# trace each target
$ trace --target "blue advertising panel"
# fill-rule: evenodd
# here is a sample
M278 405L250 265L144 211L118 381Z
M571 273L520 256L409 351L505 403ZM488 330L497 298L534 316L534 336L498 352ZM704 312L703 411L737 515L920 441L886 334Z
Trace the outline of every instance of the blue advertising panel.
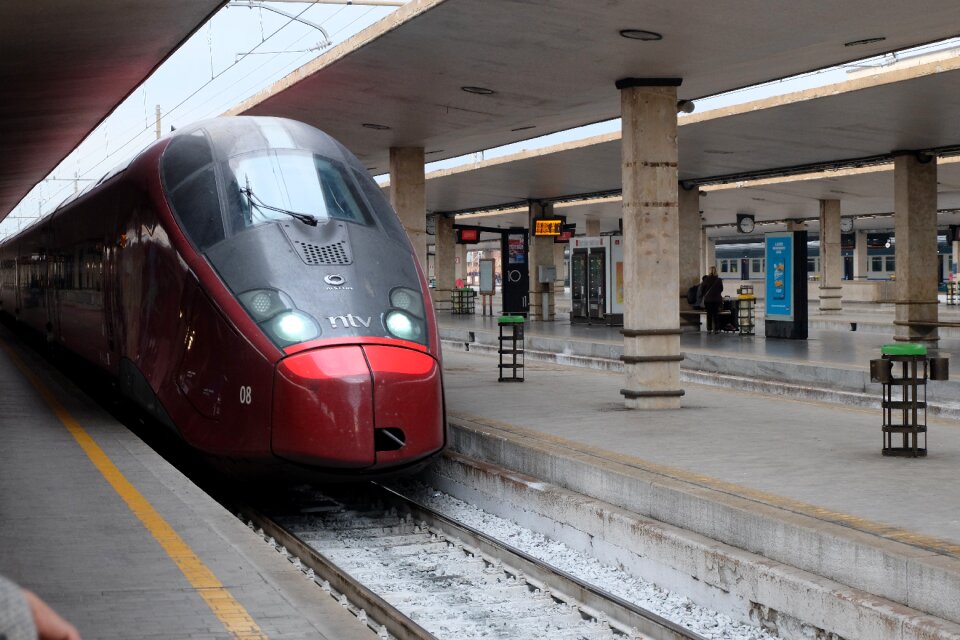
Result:
M794 266L794 237L792 232L767 234L765 238L766 274L766 318L772 320L781 320L792 321L794 317L794 276L793 272Z

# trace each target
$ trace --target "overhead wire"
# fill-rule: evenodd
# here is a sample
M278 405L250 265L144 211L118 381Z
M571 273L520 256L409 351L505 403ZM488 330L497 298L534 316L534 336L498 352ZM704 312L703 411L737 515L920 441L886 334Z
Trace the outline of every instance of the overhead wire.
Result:
M212 75L212 77L166 112L167 117L178 110L198 94L224 75L235 68L245 59L257 49L286 28L311 9L315 5L309 5L264 38L262 30L262 14L261 18L261 41L250 50L218 73ZM135 133L113 151L109 151L105 154L98 153L99 160L77 175L73 180L90 180L86 177L110 159L126 150L130 145L134 143L144 134L150 132L150 124L148 119L146 101L147 103L146 86L143 90L145 124L142 128L138 128ZM70 187L69 180L68 183L62 186L46 197L42 196L42 191L38 192L36 198L41 209L44 204L54 201ZM371 8L353 20L331 34L331 39L352 25L375 9ZM29 194L14 209L8 217L12 219L23 219L27 216L17 216L13 215L18 209L22 210L22 205L30 198ZM254 69L254 73L271 64L282 53L278 53ZM85 155L74 157L78 168L81 161L89 159L96 152L90 152ZM346 7L341 7L325 20L325 22L333 19L343 11ZM288 74L289 64L280 69L279 74L280 79ZM241 82L238 81L219 91L220 94ZM122 137L128 135L134 129L128 128L121 133ZM52 179L59 180L55 176L59 166L51 173ZM306 38L306 33L291 44L297 43ZM105 147L109 148L109 138L105 138ZM300 61L303 55L296 60L297 67L301 65ZM206 103L202 103L192 110L195 111ZM49 179L45 179L36 186L41 185ZM243 77L248 78L252 74L248 73ZM260 83L269 85L269 81ZM35 217L44 217L42 214ZM103 129L106 136L107 130ZM247 88L248 91L255 90ZM310 56L311 59L317 56ZM90 140L90 136L85 141Z

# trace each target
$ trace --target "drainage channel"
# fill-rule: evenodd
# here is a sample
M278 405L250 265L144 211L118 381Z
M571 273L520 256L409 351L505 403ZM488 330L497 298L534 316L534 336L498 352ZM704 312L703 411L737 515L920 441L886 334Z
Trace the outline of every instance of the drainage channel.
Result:
M279 508L271 508L268 515L244 508L239 515L306 572L347 607L382 638L428 638L466 640L474 638L551 638L587 640L647 639L662 640L705 640L702 636L594 586L468 526L386 488L372 485L319 493L312 489L300 489Z

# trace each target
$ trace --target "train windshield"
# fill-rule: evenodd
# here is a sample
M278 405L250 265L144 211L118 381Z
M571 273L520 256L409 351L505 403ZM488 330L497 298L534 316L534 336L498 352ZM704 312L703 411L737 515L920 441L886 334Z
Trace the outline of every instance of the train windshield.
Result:
M240 155L229 159L224 167L227 196L227 223L231 233L237 233L248 227L267 222L295 218L312 225L334 219L363 224L371 224L363 200L358 193L352 177L339 161L305 151L284 149L272 149Z

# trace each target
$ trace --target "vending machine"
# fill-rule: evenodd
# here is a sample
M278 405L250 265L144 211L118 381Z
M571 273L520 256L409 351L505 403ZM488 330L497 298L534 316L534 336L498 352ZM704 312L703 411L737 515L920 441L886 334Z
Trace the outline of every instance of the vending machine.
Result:
M571 323L604 324L610 326L623 326L624 283L623 278L623 236L604 235L595 237L575 237L570 240L570 259L569 270L571 281Z

